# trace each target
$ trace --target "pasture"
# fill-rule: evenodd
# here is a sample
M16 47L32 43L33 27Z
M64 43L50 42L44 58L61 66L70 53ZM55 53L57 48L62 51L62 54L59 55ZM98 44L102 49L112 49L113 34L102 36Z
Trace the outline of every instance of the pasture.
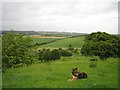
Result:
M45 44L49 43L62 39L66 38L65 37L61 37L49 36L41 36L37 35L34 35L30 36L32 40L32 44L31 42L32 45L41 44Z
M57 48L61 47L62 48L66 48L70 45L72 45L72 47L77 48L81 48L83 46L84 42L84 36L81 36L81 37L67 38L62 39L55 42L46 44L41 46L42 48L49 47L55 48L53 47Z
M3 88L117 88L118 86L118 58L108 58L108 59L103 61L97 57L89 57L83 56L80 54L76 55L74 55L70 57L61 57L59 60L46 62L39 63L41 62L37 62L31 65L27 66L20 67L18 68L14 68L8 69L2 74L3 78L2 80ZM84 42L84 37L82 36L83 37L68 38L64 38L60 40L58 40L54 42L43 45L38 46L37 48L67 48L70 44L75 48L80 48L83 46ZM86 79L80 79L73 81L68 81L68 79L70 79L72 77L71 70L73 67L77 67L80 71L81 72L85 72L88 74L88 78ZM33 43L34 45L37 41L39 43L44 42L48 42L52 40L54 40L57 38L34 38ZM90 66L91 61L89 60L93 58L96 58L97 60L96 67L90 67Z
M118 59L110 58L109 59L104 61L98 60L97 62L97 66L94 68L90 68L89 66L91 57L77 56L73 57L71 57L61 58L61 59L56 61L52 61L48 63L38 63L23 67L10 69L7 70L6 73L3 73L3 88L117 88L118 86L118 73L117 69L118 65ZM74 81L68 81L68 79L72 77L71 70L72 67L78 67L81 72L85 72L88 74L88 78L86 79L81 79Z
M32 38L33 42L32 41L32 45L35 45L37 42L39 44L51 42L59 39L55 38Z

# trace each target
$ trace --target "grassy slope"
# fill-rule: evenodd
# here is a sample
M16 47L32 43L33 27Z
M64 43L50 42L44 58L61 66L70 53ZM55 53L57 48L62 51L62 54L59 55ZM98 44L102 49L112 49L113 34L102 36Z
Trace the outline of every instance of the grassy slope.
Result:
M9 87L26 88L24 87L31 88L69 88L95 88L93 87L102 88L114 88L118 86L118 76L117 78L118 73L117 69L118 65L118 60L113 58L109 58L108 60L104 61L98 60L96 68L91 68L89 67L90 61L89 61L91 57L77 56L73 57L61 58L62 59L54 62L48 63L44 63L34 64L27 67L23 67L14 69L10 69L5 73L3 73L3 87L7 88ZM88 78L74 81L68 81L68 79L72 76L71 73L71 68L73 67L77 67L80 69L81 73L82 71L87 73L88 74Z
M32 40L32 45L35 45L37 43L41 44L42 43L46 43L51 41L58 40L58 38L32 38L33 42Z
M24 88L26 87L31 88L35 87L36 88L41 88L39 87L46 88L86 88L95 88L93 87L101 88L99 87L103 88L107 87L110 88L114 87L113 88L118 86L118 76L117 78L118 73L117 69L118 65L118 63L117 59L111 58L107 59L109 60L103 61L99 60L96 68L90 68L89 66L90 62L89 61L91 57L77 56L72 56L74 57L61 58L60 60L53 62L51 62L51 64L44 63L34 64L27 67L23 67L14 69L9 69L5 72L7 73L3 73L3 87L7 88L10 87ZM70 44L74 47L82 47L83 43L84 43L83 41L84 37L78 37L76 38L68 38L61 40L59 40L55 42L41 46L46 48L49 47L68 47L69 43ZM82 71L86 72L88 75L88 79L83 79L70 82L67 80L72 76L71 73L71 68L73 67L77 67ZM35 41L41 42L43 41L38 41L41 39ZM43 42L48 40L46 40L44 39Z
M83 39L84 41L84 36L82 37L68 38L67 38L60 40L59 40L55 42L44 45L40 46L40 47L44 48L45 47L56 47L54 48L61 47L65 48L68 47L71 43L72 47L79 48L81 48L83 46L84 42Z

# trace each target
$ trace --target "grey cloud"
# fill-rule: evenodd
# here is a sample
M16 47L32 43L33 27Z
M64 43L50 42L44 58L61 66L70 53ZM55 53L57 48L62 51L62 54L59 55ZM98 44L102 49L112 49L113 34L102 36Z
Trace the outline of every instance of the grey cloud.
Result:
M85 0L41 0L38 2L3 2L3 7L2 11L3 17L2 16L3 25L3 29L6 28L8 29L13 28L20 30L20 29L22 30L26 29L31 30L37 29L38 30L61 30L59 31L67 30L71 31L82 32L77 30L82 30L88 32L88 29L95 30L99 29L98 28L97 26L101 27L102 29L111 30L111 31L109 32L113 32L116 30L117 24L116 26L117 18L117 0L112 0L108 1L104 0L91 0L93 1ZM107 27L110 23L111 26L111 24L115 25L111 28ZM113 22L111 22L112 18L114 18ZM115 30L112 31L113 28L114 29L115 27ZM105 22L105 25L101 25L104 24ZM88 28L85 27L88 26ZM107 16L108 14L108 18Z

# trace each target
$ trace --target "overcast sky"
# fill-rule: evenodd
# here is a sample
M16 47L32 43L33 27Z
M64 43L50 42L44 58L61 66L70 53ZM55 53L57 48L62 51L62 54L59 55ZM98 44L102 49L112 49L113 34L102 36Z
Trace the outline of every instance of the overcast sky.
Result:
M120 0L38 0L26 0L26 2L18 0L18 2L15 2L15 0L11 0L11 2L7 0L3 1L5 2L2 2L2 27L3 31L5 29L24 30L28 30L47 31L51 31L70 32L89 33L98 31L102 31L114 34L118 33L118 1Z

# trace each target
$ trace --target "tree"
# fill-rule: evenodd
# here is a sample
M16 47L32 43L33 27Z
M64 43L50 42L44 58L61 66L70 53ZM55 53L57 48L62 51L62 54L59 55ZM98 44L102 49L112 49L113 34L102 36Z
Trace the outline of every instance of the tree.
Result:
M10 32L2 36L2 62L3 68L10 68L14 66L14 65L21 64L26 64L26 60L29 60L27 59L30 55L28 53L29 48L31 44L31 39L28 37L23 37L23 35L21 34L15 34L12 32Z
M94 56L98 56L102 59L105 59L109 57L120 57L120 38L119 36L111 35L107 33L103 32L95 32L97 33L92 33L86 36L85 39L85 43L81 49L81 54L85 55Z

